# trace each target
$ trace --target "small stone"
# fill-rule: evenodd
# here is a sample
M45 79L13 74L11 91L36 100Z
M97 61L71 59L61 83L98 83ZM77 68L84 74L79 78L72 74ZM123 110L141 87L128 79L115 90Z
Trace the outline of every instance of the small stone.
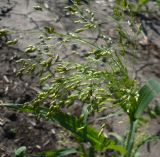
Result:
M54 135L56 133L54 129L51 129L51 131Z
M41 146L40 145L36 145L36 148L40 150L41 148Z
M5 120L0 118L0 126L3 126L4 125L6 121Z

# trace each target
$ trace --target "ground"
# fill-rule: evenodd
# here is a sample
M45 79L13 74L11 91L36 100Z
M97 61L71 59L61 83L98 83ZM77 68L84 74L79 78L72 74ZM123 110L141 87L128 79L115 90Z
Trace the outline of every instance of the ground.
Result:
M44 26L53 25L59 31L64 32L73 30L73 19L63 11L66 3L64 0L50 0L46 1L40 0L35 1L33 0L10 0L9 3L5 0L0 0L0 28L6 28L12 30L11 35L6 39L0 40L0 103L23 103L32 100L36 93L40 91L40 87L35 82L35 76L27 77L16 77L16 73L19 67L16 63L17 60L21 58L26 57L23 52L27 45L35 43L36 42ZM59 138L57 135L59 128L54 125L54 123L36 119L33 115L28 115L11 111L0 107L0 157L10 157L14 156L14 150L20 146L26 145L29 153L46 150L57 148L57 142ZM138 54L134 60L132 56L128 55L128 58L132 60L134 64L134 68L129 65L130 71L133 77L137 78L142 84L147 80L153 77L159 80L160 76L160 31L160 15L159 10L156 13L147 15L137 15L137 18L141 19L145 26L146 34L143 38L140 39L139 44ZM113 1L97 0L90 7L97 13L96 16L103 21L106 20L105 24L102 29L106 30L106 34L114 37L114 23L111 23L110 18L106 18L106 14L111 15L113 5ZM152 145L151 152L147 153L146 146L142 151L142 157L159 157L160 151L159 149L160 143L156 145ZM154 134L160 133L160 121L153 119L148 127L148 131ZM125 127L122 123L125 123L125 119L112 127L120 134L124 131ZM17 46L5 46L5 40L9 40L11 38L15 38L20 39ZM67 52L71 49L78 49L83 52L87 49L85 46L79 47L73 44L69 47ZM38 4L45 8L43 12L37 12L32 8ZM89 32L86 36L94 38L96 35ZM152 5L150 5L151 9Z

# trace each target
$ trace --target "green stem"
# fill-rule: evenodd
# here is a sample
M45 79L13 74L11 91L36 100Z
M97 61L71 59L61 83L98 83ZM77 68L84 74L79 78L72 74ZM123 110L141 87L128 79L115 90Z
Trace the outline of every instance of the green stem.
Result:
M87 157L87 154L83 144L82 142L80 145L80 157Z
M89 149L89 152L88 157L95 157L95 152L94 147L91 146Z
M135 121L131 121L130 126L129 134L128 135L126 147L127 153L125 156L126 157L131 157L134 144L135 136L137 125L137 120Z

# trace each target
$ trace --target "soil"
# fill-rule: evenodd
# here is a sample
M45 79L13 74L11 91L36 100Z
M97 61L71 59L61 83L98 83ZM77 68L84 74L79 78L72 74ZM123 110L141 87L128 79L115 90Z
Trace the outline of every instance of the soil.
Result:
M42 0L8 0L10 1L2 0L0 2L0 28L6 28L14 31L10 35L2 39L0 37L0 103L23 103L32 100L36 94L40 91L40 87L36 84L36 80L35 76L27 77L17 77L16 73L19 68L16 62L18 59L26 57L23 52L24 48L30 44L36 43L43 27L49 25L53 25L58 30L62 32L67 32L73 30L73 18L66 14L63 8L68 3L63 0L50 0L46 1ZM0 108L0 157L13 157L15 149L21 146L26 146L28 153L30 153L47 150L52 150L56 148L60 137L58 136L59 128L53 123L38 119L31 115L19 113L2 108ZM160 78L160 31L160 14L159 10L153 14L140 14L136 16L144 23L146 35L139 40L139 52L135 60L134 71L131 66L129 68L134 77L138 79L142 84L151 77L155 77L158 81ZM95 0L90 7L97 13L96 16L103 21L105 18L106 22L102 29L106 30L106 34L109 34L114 37L114 23L110 21L110 17L106 19L106 15L112 15L111 11L114 3L110 0ZM155 144L157 145L152 144L151 152L147 151L146 146L142 150L142 157L159 157L160 151L159 149L160 143ZM156 120L152 120L147 130L153 134L156 134L160 132L160 122ZM125 117L124 119L124 125L116 119L112 128L121 134L125 129ZM11 38L17 38L20 39L17 46L8 46L4 43ZM38 4L45 8L43 12L37 12L32 8ZM67 50L80 48L77 45L73 44ZM86 36L94 38L96 36L89 32ZM80 51L86 51L87 47L81 46ZM128 55L129 59L133 59L133 56ZM151 3L148 7L152 7ZM32 32L31 36L28 32Z
M53 124L47 123L43 121L37 120L31 115L29 116L24 114L18 113L1 108L0 119L0 152L1 156L5 157L10 156L14 156L14 150L19 147L24 145L27 146L29 153L38 151L39 150L48 150L54 148L56 144L56 140L55 131L56 127ZM0 67L1 65L0 72L0 97L1 103L22 103L27 102L32 100L36 93L33 78L17 78L16 76L17 68L16 61L20 56L20 52L15 49L3 46L0 50Z

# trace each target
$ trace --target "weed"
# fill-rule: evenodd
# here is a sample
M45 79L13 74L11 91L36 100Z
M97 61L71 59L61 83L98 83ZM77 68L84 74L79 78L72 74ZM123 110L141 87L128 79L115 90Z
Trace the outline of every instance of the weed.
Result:
M96 156L97 152L112 151L112 156L136 157L140 147L146 142L159 139L159 136L144 136L139 142L135 141L141 119L144 111L150 103L160 91L160 84L154 80L149 80L141 89L136 80L132 79L128 73L125 56L129 46L131 51L136 45L136 40L127 32L123 28L121 22L127 20L135 38L141 33L140 25L136 25L135 12L138 12L147 1L139 1L137 7L133 7L134 3L130 3L124 0L117 0L114 10L114 17L113 19L117 21L117 33L119 37L117 42L118 48L114 47L113 40L105 35L101 29L101 25L91 10L80 5L78 1L66 8L70 11L70 13L77 16L78 20L75 21L80 27L73 32L64 34L56 31L55 27L45 27L43 34L40 37L40 41L34 45L30 45L26 48L25 53L30 54L34 53L36 57L33 59L22 59L18 61L22 66L21 70L19 71L18 75L22 75L32 73L38 77L38 80L42 87L42 92L38 93L34 100L31 101L22 105L18 104L11 104L3 105L23 112L33 113L41 118L52 120L60 125L64 128L72 133L80 147L63 149L53 151L43 152L42 155L47 156L63 156L75 153L82 157L92 157ZM104 135L104 124L100 128L100 130L95 129L92 123L89 122L89 118L95 114L100 114L109 108L117 109L123 114L127 114L129 119L129 131L121 137L115 133L112 133L113 139ZM76 49L67 56L63 57L62 58L65 46L71 43L80 43L80 45L86 45L90 49L84 53L77 52ZM86 31L91 31L98 32L98 37L95 41L86 39L84 35ZM74 114L69 109L73 107L77 101L81 104L81 109L78 114ZM99 38L103 44L99 44L97 41ZM36 7L35 9L42 11L42 8ZM110 116L117 116L116 112ZM16 40L9 43L11 44L17 42ZM70 58L74 56L74 61ZM82 59L77 61L78 58ZM127 11L128 15L125 14Z

